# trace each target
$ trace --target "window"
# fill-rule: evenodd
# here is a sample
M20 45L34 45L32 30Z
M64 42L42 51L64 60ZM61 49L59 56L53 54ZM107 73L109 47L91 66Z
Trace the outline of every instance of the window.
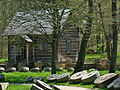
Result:
M40 42L39 45L39 50L47 50L47 43L45 42Z
M69 54L71 53L72 49L72 41L70 40L66 40L66 53Z

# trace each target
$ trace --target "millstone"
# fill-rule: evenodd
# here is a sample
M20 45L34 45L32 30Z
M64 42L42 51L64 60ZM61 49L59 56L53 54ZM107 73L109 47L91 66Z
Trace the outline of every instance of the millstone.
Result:
M33 68L29 71L34 72L39 72L41 70L37 67Z
M19 70L19 71L24 72L29 72L29 67L21 67Z
M5 71L5 68L4 67L0 67L0 73Z
M46 72L50 72L52 70L51 67L46 67L42 69Z
M63 68L57 68L57 71L63 71Z
M56 81L58 76L60 75L57 74L53 74L47 77L47 81L50 82Z
M83 70L85 71L78 72L74 74L70 77L70 82L73 83L80 83L81 82L81 78L86 75L87 75L87 70Z
M67 67L67 71L70 72L74 71L74 68L69 67L68 69Z
M93 83L99 76L100 78L100 75L98 71L95 71L91 72L81 78L82 82L85 83Z
M57 82L66 82L70 79L70 75L66 73L63 74L58 76L57 78Z
M9 85L9 83L0 83L0 90L6 90Z
M34 78L33 82L34 81L36 84L37 80L44 81L44 78L39 76L39 77Z
M45 90L43 89L38 86L34 84L33 84L30 90Z
M52 90L52 88L47 84L39 80L37 80L36 85L37 85L45 90Z
M31 76L27 78L26 77L25 82L33 82L34 78L35 77Z
M5 77L4 74L0 74L0 81L5 81Z
M110 90L114 90L115 89L116 90L116 88L119 88L119 90L120 90L120 78L119 76L117 79L115 79L112 83L107 86L107 89Z
M14 67L10 68L9 68L5 71L8 72L16 72L16 68Z
M117 74L113 73L111 73L101 76L94 81L94 84L102 88L105 88L117 78Z

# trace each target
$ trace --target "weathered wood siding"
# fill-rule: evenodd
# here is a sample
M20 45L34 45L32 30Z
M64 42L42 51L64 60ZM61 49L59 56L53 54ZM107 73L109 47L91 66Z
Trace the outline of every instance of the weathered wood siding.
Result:
M59 61L62 61L71 60L75 62L76 61L78 57L79 43L79 30L72 28L68 31L66 31L66 33L60 38L59 43ZM70 44L71 44L67 49L67 43ZM67 51L68 48L70 48L70 51ZM71 43L66 42L68 41Z
M31 43L26 42L22 37L18 36L9 36L8 49L8 54L9 62L16 64L17 64L23 61L27 62L27 57L25 56L26 54L26 45L30 46L29 47L29 63L33 63L39 61L41 61L45 63L50 63L51 61L52 49L50 44L48 44L46 40L43 36L39 35L29 35L30 39L34 41ZM62 61L71 60L76 61L78 56L79 44L79 31L76 29L70 29L70 30L66 32L60 37L59 42L58 52L59 54L58 56L59 62ZM24 59L23 57L24 55Z

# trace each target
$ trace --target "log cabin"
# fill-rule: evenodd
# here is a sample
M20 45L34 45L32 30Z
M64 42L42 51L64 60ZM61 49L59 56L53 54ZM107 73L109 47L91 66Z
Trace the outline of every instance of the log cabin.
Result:
M51 35L52 33L52 27L48 21L46 19L47 15L41 11L37 12L31 11L32 12L17 12L13 18L11 22L5 31L4 35L7 35L8 39L8 59L9 65L14 66L18 66L20 62L21 63L24 63L25 65L29 65L33 64L38 61L40 61L44 63L50 63L51 59L52 51L51 46L47 41L44 35ZM70 25L65 24L67 20L68 14L66 15L67 14L63 15L61 22L62 25L61 25L64 30L63 34L60 36L58 50L58 58L59 62L65 61L68 60L76 61L78 57L79 43L79 35L80 37L79 31L80 30L76 29Z

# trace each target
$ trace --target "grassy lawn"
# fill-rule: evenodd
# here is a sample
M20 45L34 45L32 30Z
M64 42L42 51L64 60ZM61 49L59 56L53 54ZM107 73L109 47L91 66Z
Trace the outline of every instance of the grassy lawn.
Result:
M51 74L50 72L15 72L11 73L1 73L5 75L5 78L6 82L13 83L25 83L25 81L24 81L27 77L32 76L36 77L40 76L45 78ZM58 74L67 73L67 71L65 70L62 72L58 72ZM69 73L71 73L70 71ZM46 80L45 81L46 83Z
M17 72L13 73L2 73L6 76L5 77L6 82L13 83L25 83L24 79L25 81L25 77L26 78L30 76L38 77L39 76L46 78L49 74L50 76L50 72L37 72L39 73L35 72L37 73L33 72L24 72L26 73L20 72ZM58 85L62 85L73 86L83 87L88 88L94 89L92 88L98 88L94 86L96 85L92 84L82 84L84 83L76 84L70 84L69 82L65 83L58 83L54 82L52 83L48 83L46 80L44 81L50 85L56 85L54 84ZM6 90L30 90L28 89L32 86L17 85L10 85L8 89ZM108 71L100 71L100 74L103 75L108 73ZM58 72L58 74L66 73L68 71L64 71L62 72ZM120 73L120 71L118 71L115 73ZM104 89L99 89L102 90L106 90ZM67 73L71 73L73 72L69 72Z
M9 85L8 89L6 90L30 90L31 86L23 85Z
M0 60L0 64L8 61L8 59L3 58L1 59Z

